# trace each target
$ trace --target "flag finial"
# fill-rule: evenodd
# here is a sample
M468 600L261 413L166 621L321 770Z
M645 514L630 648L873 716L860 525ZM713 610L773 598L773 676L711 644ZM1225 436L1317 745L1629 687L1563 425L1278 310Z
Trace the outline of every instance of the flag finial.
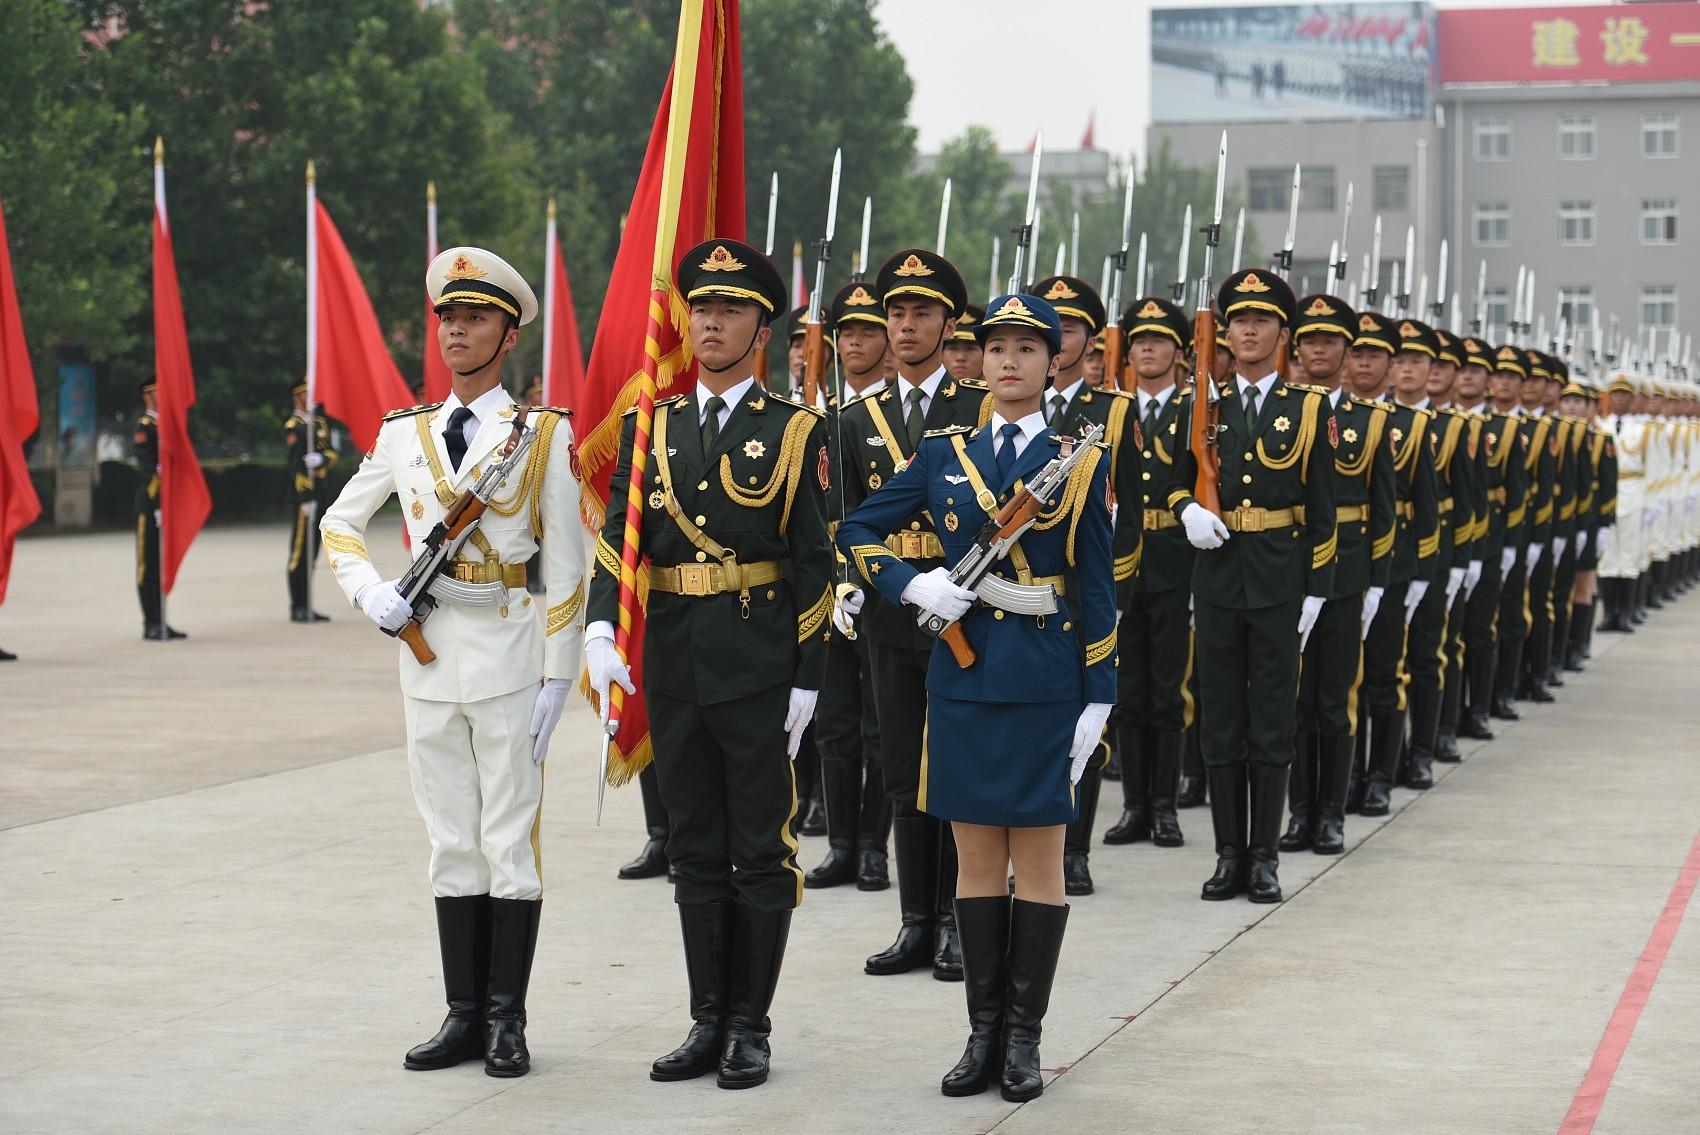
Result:
M552 195L548 200L547 213L547 219L550 223L556 221L557 217L556 200Z
M431 205L436 205L436 193L434 180L428 180L427 187L427 203Z
M154 148L154 164L162 167L164 150L162 136L156 136L156 140Z
M306 182L309 187L316 186L316 172L314 160L309 159L306 172Z

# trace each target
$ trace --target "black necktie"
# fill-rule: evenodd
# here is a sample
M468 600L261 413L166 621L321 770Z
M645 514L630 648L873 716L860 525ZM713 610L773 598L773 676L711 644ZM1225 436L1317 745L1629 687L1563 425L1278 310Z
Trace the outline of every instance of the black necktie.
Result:
M1018 424L1007 424L1000 428L1001 440L995 457L1000 487L1007 482L1016 460L1015 438L1022 432Z
M1147 408L1143 428L1144 435L1148 445L1150 439L1154 436L1157 430L1160 403L1158 399L1152 398L1147 401Z
M925 431L925 414L922 404L926 392L920 387L913 387L906 396L909 406L905 422L911 454L915 451Z
M701 435L702 446L705 457L710 453L717 439L720 428L720 411L727 405L721 396L711 396L706 403Z
M1248 385L1245 394L1244 412L1247 438L1251 437L1256 428L1258 388L1254 385Z
M465 424L474 417L472 411L462 405L452 411L449 418L444 440L453 468L458 472L466 452L468 443L464 431Z
M1063 421L1068 401L1059 393L1053 393L1050 399L1050 413L1046 424L1060 431L1063 425Z

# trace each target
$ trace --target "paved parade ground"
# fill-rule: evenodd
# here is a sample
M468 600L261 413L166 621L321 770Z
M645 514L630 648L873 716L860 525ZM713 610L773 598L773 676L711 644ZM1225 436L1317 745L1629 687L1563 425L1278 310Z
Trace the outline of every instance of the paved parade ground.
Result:
M1426 795L1397 789L1389 819L1347 818L1348 854L1282 856L1283 906L1198 901L1214 861L1206 808L1180 812L1186 848L1095 847L1096 895L1074 901L1041 1053L1056 1076L1041 1099L1018 1107L989 1094L952 1101L937 1091L967 1037L962 987L914 975L864 977L862 958L888 944L897 926L897 892L807 891L773 1008L773 1079L753 1092L649 1081L648 1062L678 1044L689 1022L678 926L665 882L615 880L642 840L636 788L610 791L604 825L595 827L596 724L586 706L561 725L548 766L542 837L547 898L529 1004L532 1074L492 1080L477 1062L433 1073L403 1071L402 1052L430 1036L444 1015L423 830L408 789L394 644L344 602L323 568L314 581L326 626L288 623L281 528L208 529L187 558L168 616L187 642L143 642L133 583L132 538L116 533L20 541L0 638L21 660L0 665L0 1014L0 1132L169 1132L1026 1133L1467 1133L1481 1135L1694 1135L1700 1124L1700 915L1681 920L1700 862L1700 593L1677 602L1632 636L1596 634L1590 668L1489 743L1471 742ZM405 560L393 518L368 538L383 569ZM1098 831L1118 813L1119 787L1109 784ZM802 841L805 870L825 853L819 838Z

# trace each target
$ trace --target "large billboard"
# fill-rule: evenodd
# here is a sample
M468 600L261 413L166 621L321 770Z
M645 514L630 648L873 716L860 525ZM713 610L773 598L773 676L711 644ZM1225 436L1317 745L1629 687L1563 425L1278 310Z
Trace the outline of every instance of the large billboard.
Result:
M1417 118L1430 114L1434 87L1435 10L1426 3L1402 4L1338 4L1212 8L1155 9L1152 14L1152 120L1156 123L1314 119Z
M1440 81L1445 84L1564 83L1598 82L1617 83L1700 79L1700 3L1637 3L1632 5L1540 8L1449 10L1442 14L1440 24Z

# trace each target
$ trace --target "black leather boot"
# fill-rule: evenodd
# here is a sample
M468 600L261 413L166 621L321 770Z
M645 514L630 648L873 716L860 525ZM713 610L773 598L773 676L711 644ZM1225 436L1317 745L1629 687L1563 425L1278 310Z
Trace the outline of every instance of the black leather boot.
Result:
M1247 877L1248 780L1246 763L1208 767L1210 804L1218 862L1213 875L1202 887L1201 898L1208 901L1219 901L1232 898L1244 891Z
M1546 657L1547 665L1547 684L1554 688L1563 688L1564 684L1563 674L1565 654L1569 643L1571 614L1565 609L1565 605L1554 600L1555 613L1550 633L1549 652Z
M1552 637L1552 628L1550 624L1534 626L1524 644L1522 659L1523 684L1518 696L1522 699L1541 704L1551 703L1556 700L1548 688L1547 675Z
M1370 753L1364 800L1360 811L1362 815L1371 817L1384 816L1390 814L1390 794L1403 744L1405 710L1378 711L1371 714Z
M1360 713L1357 733L1353 737L1353 756L1348 772L1348 787L1345 806L1346 813L1360 814L1367 786L1367 749L1369 730L1368 715Z
M1574 603L1572 612L1569 637L1565 645L1564 669L1574 673L1584 671L1587 654L1587 644L1592 632L1594 620L1594 604Z
M1650 571L1642 571L1632 584L1628 616L1632 629L1645 623L1648 616L1651 576Z
M901 974L932 963L934 950L933 933L936 901L937 847L933 837L938 821L925 816L899 818L894 821L892 833L902 922L896 939L888 949L867 958L864 972L874 975Z
M1183 732L1181 789L1177 795L1177 808L1183 809L1197 807L1206 803L1207 785L1207 776L1201 753L1197 721Z
M1491 716L1503 720L1520 720L1520 714L1514 704L1515 687L1520 678L1523 643L1522 639L1502 638L1498 644L1498 656L1493 695L1490 708Z
M1440 692L1425 682L1417 682L1411 686L1410 706L1411 734L1408 755L1399 784L1422 792L1433 787L1432 765L1434 740L1438 732L1440 708Z
M1066 826L1063 859L1065 893L1072 896L1090 895L1095 891L1089 868L1090 842L1101 791L1101 772L1089 763L1076 787L1077 799L1077 817Z
M1268 904L1283 901L1277 873L1278 861L1277 842L1287 801L1289 769L1255 765L1250 768L1250 813L1248 898L1252 903Z
M527 992L540 921L541 901L492 898L490 971L485 1002L485 1074L496 1077L515 1077L527 1073L531 1063L525 1037Z
M404 1067L414 1070L432 1070L450 1067L484 1055L483 1010L490 965L490 911L488 894L475 896L435 898L435 905L445 992L449 1012L436 1036L406 1052Z
M716 1085L724 1089L745 1089L765 1083L769 1076L771 1023L768 1014L774 997L788 939L792 911L762 912L740 904L732 904L732 955L730 991L723 1049Z
M1157 732L1155 740L1155 757L1148 762L1150 777L1150 810L1152 829L1152 841L1155 846L1167 848L1184 846L1184 837L1179 825L1176 813L1176 791L1180 772L1181 752L1184 736L1182 732Z
M689 904L683 903L678 905L689 990L689 1006L693 1024L682 1046L652 1062L651 1080L669 1082L691 1079L719 1070L730 994L732 903Z
M1496 651L1491 647L1485 650L1468 650L1465 671L1470 690L1470 704L1460 731L1461 736L1481 740L1492 740L1494 735L1489 718L1489 708L1493 700L1494 674L1496 663Z
M1462 762L1462 755L1457 743L1457 727L1461 713L1463 686L1463 670L1448 669L1440 697L1439 723L1433 755L1435 760L1449 764Z
M893 820L893 804L884 791L883 777L877 760L868 760L865 764L858 842L857 889L863 891L882 891L890 887L887 848Z
M935 886L936 904L934 932L933 976L936 980L954 982L963 980L962 960L955 919L954 903L958 878L958 860L953 831L949 823L941 820L932 820L937 827L938 869Z
M1311 849L1317 855L1337 855L1344 851L1343 823L1349 775L1356 747L1355 737L1322 735L1320 740L1318 803L1319 813Z
M617 874L620 879L631 880L656 877L666 874L669 866L666 845L670 830L670 822L661 799L656 771L653 762L637 775L645 817L648 838L643 848L635 859L619 869Z
M1630 633L1633 629L1628 620L1625 596L1630 581L1613 577L1600 577L1599 582L1599 599L1604 612L1599 631L1610 633Z
M1314 824L1319 812L1316 799L1318 782L1317 761L1317 734L1300 731L1295 736L1295 758L1289 781L1290 797L1289 803L1290 821L1287 830L1279 840L1278 849L1283 852L1293 852L1308 849L1311 845L1314 833Z
M1039 1059L1039 1040L1055 977L1069 910L1069 906L1050 906L1017 899L1012 901L1005 1015L1005 1032L1001 1095L1008 1102L1025 1102L1041 1095L1044 1087Z
M1149 808L1150 762L1153 754L1146 752L1144 730L1135 724L1118 727L1118 748L1121 754L1123 811L1119 820L1105 831L1103 842L1109 845L1120 845L1143 841L1151 836L1151 820Z
M1009 896L957 899L956 918L961 945L966 997L971 1033L961 1059L941 1080L941 1093L955 1097L981 1094L1001 1072L1003 1053L1004 1009L1007 983L1011 912Z
M816 889L834 887L851 882L856 876L858 827L861 810L861 761L823 758L820 763L820 780L826 812L829 846L826 856L817 867L805 875L804 887Z

